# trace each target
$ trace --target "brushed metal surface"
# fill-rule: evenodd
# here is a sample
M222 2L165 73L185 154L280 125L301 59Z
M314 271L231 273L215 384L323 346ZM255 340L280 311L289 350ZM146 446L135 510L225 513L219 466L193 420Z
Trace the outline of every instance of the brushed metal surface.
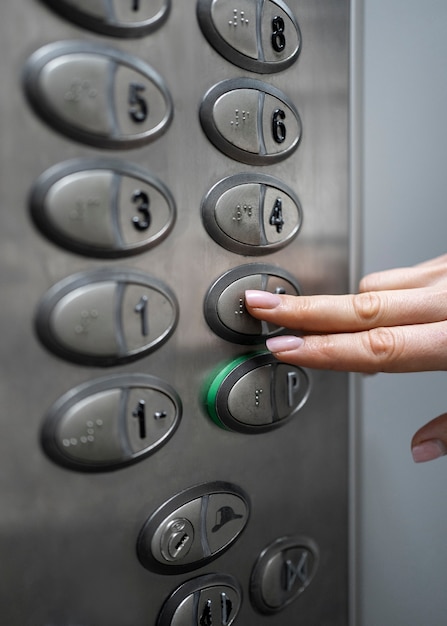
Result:
M348 170L349 0L288 0L304 38L299 60L286 70L262 78L294 101L304 125L300 147L287 160L262 167L235 162L210 144L200 127L199 108L204 94L218 82L229 79L262 77L233 66L209 46L198 25L194 1L176 2L166 23L153 34L138 40L107 38L67 22L39 1L17 0L4 5L0 25L0 197L1 337L0 422L0 622L12 626L154 626L163 603L183 582L213 572L234 577L243 589L243 600L236 624L248 626L347 626L348 402L347 376L338 373L312 372L312 393L297 417L272 432L253 435L223 431L205 415L201 391L215 366L251 351L213 335L203 316L203 299L210 285L228 270L254 260L225 250L210 238L202 224L200 208L203 197L223 178L244 172L269 174L283 181L300 197L304 221L299 235L285 248L255 259L277 265L295 276L304 293L340 293L348 289L349 255ZM22 74L27 58L43 45L62 40L98 41L145 60L165 79L174 101L174 117L168 132L144 147L116 152L76 143L53 130L33 113L24 96ZM27 204L34 181L48 168L70 159L106 157L128 160L153 173L174 195L178 213L172 233L156 247L128 259L91 259L63 249L46 240L33 225ZM33 330L34 313L42 295L54 284L79 271L124 267L145 272L169 285L179 301L180 315L176 332L158 351L132 363L105 369L69 363L44 349ZM179 393L183 406L183 418L175 434L160 450L140 463L116 471L90 475L58 466L45 455L39 444L44 416L56 400L70 389L107 374L145 373L165 380ZM232 482L250 495L250 523L234 545L216 561L189 574L163 575L144 570L136 555L136 540L145 520L171 497L193 486L216 481ZM252 569L263 550L282 536L306 536L319 547L319 566L311 583L295 602L273 615L259 615L251 605L248 592Z

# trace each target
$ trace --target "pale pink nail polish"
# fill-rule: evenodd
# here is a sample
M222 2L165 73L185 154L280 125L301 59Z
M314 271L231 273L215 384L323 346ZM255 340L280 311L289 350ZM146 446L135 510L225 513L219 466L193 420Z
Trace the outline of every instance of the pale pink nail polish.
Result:
M433 439L435 440L428 440L416 445L412 449L412 454L414 462L417 463L425 462L434 460L438 458L447 454L447 449L445 445L442 441Z
M255 308L268 309L274 309L279 305L281 301L280 297L276 294L271 293L266 291L256 290L247 290L245 293L245 302L250 306Z
M291 351L298 349L303 345L304 341L301 337L293 336L279 336L270 338L266 341L266 345L267 349L274 353L284 352Z

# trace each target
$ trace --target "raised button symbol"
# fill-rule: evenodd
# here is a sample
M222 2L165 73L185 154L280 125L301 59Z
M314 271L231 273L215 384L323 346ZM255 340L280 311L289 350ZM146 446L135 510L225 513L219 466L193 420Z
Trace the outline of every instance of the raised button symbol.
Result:
M213 525L212 532L214 533L220 530L224 526L228 523L232 521L237 519L241 519L243 516L235 512L231 506L224 506L217 510L216 523L214 527Z

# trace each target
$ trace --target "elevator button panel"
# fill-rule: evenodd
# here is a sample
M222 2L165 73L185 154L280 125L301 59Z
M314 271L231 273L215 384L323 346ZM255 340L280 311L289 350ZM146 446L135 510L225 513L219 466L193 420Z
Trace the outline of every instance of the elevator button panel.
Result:
M243 173L231 176L219 182L207 193L202 203L202 217L205 228L212 238L224 248L238 254L259 255L273 252L286 246L297 236L302 223L302 211L300 202L293 190L276 178L258 173Z
M30 102L36 111L50 126L76 140L93 146L105 148L131 148L151 142L165 132L173 117L173 106L171 96L162 78L143 60L116 49L97 43L69 41L52 43L36 51L29 59L25 67L24 80L25 89Z
M253 569L250 584L251 602L260 613L269 614L275 613L283 609L298 597L310 584L317 570L319 561L319 548L311 538L298 536L299 537L283 537L274 542L263 551Z
M85 158L58 164L41 175L34 185L30 201L31 212L35 223L48 238L64 248L88 256L110 258L137 254L160 243L172 230L176 215L175 202L168 188L151 173L129 162L107 159L91 159Z
M119 0L44 0L46 4L63 16L81 26L101 34L112 36L129 38L146 36L161 26L166 20L169 14L171 6L171 0L130 0L126 2Z
M178 306L175 296L169 287L157 279L136 270L124 270L100 269L85 272L71 276L55 285L45 294L38 308L36 316L36 331L43 344L54 353L67 360L88 365L109 366L138 359L160 347L174 331L178 316Z
M113 470L141 460L152 454L168 441L175 431L181 419L182 406L178 394L168 383L156 377L142 374L113 375L90 381L68 392L56 401L48 412L43 425L41 438L44 451L57 463L75 470L88 471L104 471Z
M275 266L261 263L253 263L234 268L225 273L212 284L205 297L204 306L205 319L212 330L220 337L228 341L243 344L256 344L261 343L267 338L280 333L283 328L254 318L245 310L245 290L263 290L279 294L300 295L300 288L295 278L284 270Z
M240 585L234 577L222 574L207 574L184 583L172 593L163 606L157 621L157 626L180 626L203 625L230 626L235 622L242 603L242 590Z
M239 357L219 369L211 376L204 394L204 401L207 412L213 421L222 428L243 433L254 434L268 431L282 425L296 414L305 404L310 392L310 379L308 373L302 368L278 362L270 353L259 353Z
M173 497L148 518L139 535L137 546L138 556L143 566L150 570L162 573L174 574L192 570L202 566L213 560L231 546L245 528L249 517L249 498L238 486L223 482L216 482L193 487Z
M301 44L300 28L294 15L288 6L281 0L267 0L263 2L256 0L240 0L233 5L226 0L199 0L197 6L198 19L204 35L212 46L225 58L232 63L246 70L264 74L282 71L293 64L299 55Z
M300 117L295 105L287 95L268 83L259 80L247 78L237 78L223 81L211 88L205 95L200 108L200 120L205 133L213 144L226 155L238 161L253 165L266 165L278 162L290 156L298 147L302 130Z

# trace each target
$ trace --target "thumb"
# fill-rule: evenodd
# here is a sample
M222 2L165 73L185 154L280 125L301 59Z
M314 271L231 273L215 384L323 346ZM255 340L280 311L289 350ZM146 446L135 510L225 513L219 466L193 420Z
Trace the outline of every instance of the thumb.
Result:
M447 454L447 412L429 422L416 432L412 439L411 448L413 459L416 463L430 461Z

